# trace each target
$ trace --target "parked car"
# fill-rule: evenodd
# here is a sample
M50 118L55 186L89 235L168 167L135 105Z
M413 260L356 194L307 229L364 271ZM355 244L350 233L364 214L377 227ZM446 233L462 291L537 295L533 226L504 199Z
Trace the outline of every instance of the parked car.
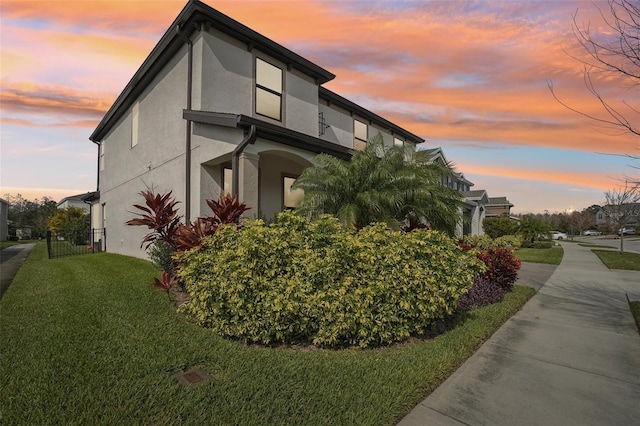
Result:
M594 236L601 235L601 232L599 232L595 230L587 230L583 232L584 237L585 236Z
M551 238L555 240L562 240L567 239L567 234L557 231L551 231Z
M625 227L618 230L617 234L620 235L624 234L625 235L634 235L635 233L635 229L632 227Z

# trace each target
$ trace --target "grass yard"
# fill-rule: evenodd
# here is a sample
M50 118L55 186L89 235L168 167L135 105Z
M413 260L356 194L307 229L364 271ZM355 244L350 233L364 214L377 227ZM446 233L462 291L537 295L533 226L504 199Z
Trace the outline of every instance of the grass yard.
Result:
M618 250L592 250L609 269L633 270L640 271L640 254L636 253L625 252L621 254Z
M44 243L38 244L0 303L1 367L0 390L1 424L283 424L393 425L446 378L533 295L533 289L516 286L502 303L474 310L464 316L447 332L435 338L377 350L300 350L251 346L219 338L208 330L197 327L175 312L164 294L148 285L156 272L148 261L105 253L48 260ZM178 383L172 374L196 365L212 374L213 380L198 386L188 387Z
M542 263L556 265L560 265L564 252L561 246L546 249L530 248L523 248L517 249L513 254L522 261L536 263Z

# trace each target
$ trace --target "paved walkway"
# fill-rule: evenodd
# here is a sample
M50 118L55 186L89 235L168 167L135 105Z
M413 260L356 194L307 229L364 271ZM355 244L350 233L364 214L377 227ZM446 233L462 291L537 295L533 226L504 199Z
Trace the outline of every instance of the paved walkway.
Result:
M0 250L0 300L13 280L14 277L28 256L35 245L32 242L27 244L20 244L11 246L3 250Z
M564 242L565 255L562 262L535 296L450 377L401 421L400 426L434 425L637 425L640 420L640 338L628 306L626 293L633 300L640 300L640 272L608 270L588 248Z

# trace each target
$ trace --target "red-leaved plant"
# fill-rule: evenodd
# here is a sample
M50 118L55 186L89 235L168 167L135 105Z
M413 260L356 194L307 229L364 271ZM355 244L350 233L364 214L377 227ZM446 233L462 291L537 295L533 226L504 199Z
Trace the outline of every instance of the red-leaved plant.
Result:
M179 201L175 201L171 196L172 190L163 195L159 194L154 194L152 190L148 190L139 192L144 197L146 206L138 205L133 206L143 213L136 213L141 217L128 220L126 224L132 226L147 226L151 231L143 239L141 243L141 247L145 246L145 250L157 241L163 241L175 247L175 234L180 224L180 217L177 212L176 207Z
M140 217L129 220L126 224L132 226L147 226L151 231L142 239L141 246L147 250L158 242L166 243L170 248L170 257L174 253L202 246L203 238L214 234L220 224L235 224L239 226L242 214L250 208L243 203L238 201L237 197L229 194L221 194L219 201L205 200L213 212L213 216L199 217L193 222L181 225L176 206L180 203L171 197L172 190L165 194L156 194L151 190L139 192L144 197L146 206L134 205L141 212L137 213ZM171 261L171 266L162 271L162 280L154 278L153 285L169 293L172 286L178 284L176 270L180 267Z
M240 220L244 212L250 209L246 204L238 201L237 197L227 193L221 195L219 201L206 200L207 205L211 208L213 215L206 217L201 217L192 223L180 226L176 233L177 234L176 245L178 251L182 251L201 246L204 237L212 235L216 232L219 225L224 224L235 224L240 226Z

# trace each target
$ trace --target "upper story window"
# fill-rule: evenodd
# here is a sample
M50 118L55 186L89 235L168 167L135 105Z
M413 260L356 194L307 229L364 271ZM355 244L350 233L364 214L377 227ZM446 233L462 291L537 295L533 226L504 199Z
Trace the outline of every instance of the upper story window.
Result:
M404 146L404 141L402 139L396 138L394 136L394 146Z
M368 125L356 119L354 119L354 149L361 151L365 149L367 143L368 137Z
M283 74L281 69L261 59L256 58L256 96L255 107L256 113L262 115L281 121L282 119L282 89L283 85L282 80Z

